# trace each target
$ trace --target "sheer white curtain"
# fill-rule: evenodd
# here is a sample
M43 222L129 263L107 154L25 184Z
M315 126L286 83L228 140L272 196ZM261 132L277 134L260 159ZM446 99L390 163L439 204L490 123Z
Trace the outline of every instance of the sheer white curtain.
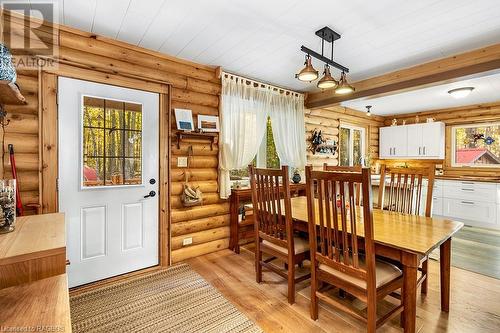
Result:
M279 94L274 93L270 100L270 115L273 134L276 149L282 165L288 165L292 171L295 168L304 169L306 164L306 145L305 132L304 109L304 99L303 95L294 93L286 95L285 93Z
M248 85L239 78L230 78L223 75L222 84L221 111L220 110L221 124L219 139L220 156L219 157L219 171L220 193L220 198L228 198L231 192L230 179L229 171L233 169L239 169L247 167L254 158L264 137L269 108L269 95L267 89Z

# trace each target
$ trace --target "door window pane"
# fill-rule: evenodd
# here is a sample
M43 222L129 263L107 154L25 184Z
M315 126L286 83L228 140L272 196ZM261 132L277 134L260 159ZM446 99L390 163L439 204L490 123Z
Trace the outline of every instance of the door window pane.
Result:
M142 184L142 105L120 101L84 96L83 114L82 149L83 153L82 182L82 187L103 186L114 186L136 184Z
M365 129L363 128L350 125L341 125L339 133L339 165L344 166L354 166L361 165L363 160L364 155L365 139Z
M353 137L353 158L352 165L356 166L361 164L362 154L362 133L360 130L354 129L353 131L352 129Z
M341 127L340 129L339 148L339 164L342 166L349 166L351 165L350 156L350 150L351 152L350 145L350 138L351 134L350 129Z

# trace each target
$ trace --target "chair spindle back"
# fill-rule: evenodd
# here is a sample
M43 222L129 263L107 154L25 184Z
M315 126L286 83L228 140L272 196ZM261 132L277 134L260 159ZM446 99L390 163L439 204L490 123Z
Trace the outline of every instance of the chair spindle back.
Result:
M270 241L282 246L287 246L287 244L293 237L293 232L291 216L290 189L288 166L284 166L280 169L265 169L249 166L251 187L252 191L252 200L254 212L256 229L255 231Z
M347 172L313 171L310 167L306 167L307 198L311 257L312 261L327 265L335 269L358 278L366 280L368 285L375 284L375 257L373 237L373 217L372 213L370 169L364 167L360 173ZM356 209L362 210L362 219L364 231L364 238L366 262L366 269L359 266L358 229ZM355 205L355 185L361 186L363 190L362 201L362 207ZM314 181L317 185L315 192Z
M381 169L378 201L380 209L384 209L400 213L407 214L419 215L421 210L423 187L423 179L426 178L428 182L426 197L425 216L430 217L432 206L432 194L434 182L434 171L433 167L423 168L390 168L382 165ZM385 183L387 176L389 179L389 184ZM382 184L387 185L389 186L382 186Z

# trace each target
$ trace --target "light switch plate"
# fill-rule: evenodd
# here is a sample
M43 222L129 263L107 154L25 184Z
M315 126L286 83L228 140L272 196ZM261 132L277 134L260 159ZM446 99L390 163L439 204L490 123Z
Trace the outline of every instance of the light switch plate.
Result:
M192 237L187 237L189 238L184 238L183 241L183 246L186 246L192 244Z
M187 167L188 165L188 158L186 157L178 157L177 160L177 167Z

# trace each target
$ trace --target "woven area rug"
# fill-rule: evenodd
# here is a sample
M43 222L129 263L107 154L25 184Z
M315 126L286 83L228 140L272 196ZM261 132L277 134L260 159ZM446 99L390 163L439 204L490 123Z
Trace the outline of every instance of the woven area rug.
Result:
M170 268L122 282L78 294L70 297L72 328L73 332L187 332L240 332L245 333L262 332L262 330L230 303L213 287L209 284L186 264L180 264Z

